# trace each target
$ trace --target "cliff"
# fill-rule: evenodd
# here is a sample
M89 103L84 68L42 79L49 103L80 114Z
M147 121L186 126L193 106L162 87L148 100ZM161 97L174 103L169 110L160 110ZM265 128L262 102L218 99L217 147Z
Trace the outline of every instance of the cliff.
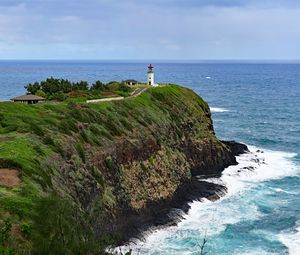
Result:
M216 199L216 191L222 191L223 187L196 181L194 176L201 175L207 176L220 174L223 169L232 164L236 164L235 155L245 150L234 143L224 143L218 140L214 133L209 107L200 97L190 90L176 85L168 85L149 89L137 97L121 101L96 104L62 104L48 103L32 106L9 103L0 103L0 222L3 231L0 246L16 251L49 254L94 254L107 245L126 240L149 226L168 222L163 217L174 207L187 209L186 201L204 196Z

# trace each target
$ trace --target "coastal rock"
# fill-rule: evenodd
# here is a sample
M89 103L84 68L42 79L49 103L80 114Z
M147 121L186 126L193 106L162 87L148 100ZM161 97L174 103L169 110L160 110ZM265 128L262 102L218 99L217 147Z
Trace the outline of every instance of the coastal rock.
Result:
M245 144L239 143L235 141L221 141L230 148L234 156L237 156L247 152L249 152L249 150L247 146Z

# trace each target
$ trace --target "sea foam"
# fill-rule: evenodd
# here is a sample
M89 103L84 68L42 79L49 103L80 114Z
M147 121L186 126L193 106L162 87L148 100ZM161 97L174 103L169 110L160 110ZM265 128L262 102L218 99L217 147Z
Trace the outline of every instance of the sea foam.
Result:
M212 107L210 108L211 112L215 113L219 113L228 112L229 110L224 108L216 107Z
M131 247L135 253L142 254L195 254L195 250L199 250L199 243L203 240L203 236L210 238L226 230L227 225L233 224L247 220L255 220L261 216L261 212L258 209L256 203L251 203L246 199L238 199L244 193L262 182L274 179L279 179L286 176L296 175L299 170L291 159L297 155L295 153L291 153L261 149L253 146L248 146L251 152L237 156L238 165L229 167L224 170L220 178L210 178L204 180L211 182L224 185L228 188L227 194L219 200L212 202L206 199L192 202L191 207L188 213L178 225L148 232L144 242L135 240ZM279 238L284 244L288 246L292 255L299 251L299 247L296 240L300 240L300 233L298 232L291 235L283 235ZM123 250L128 250L129 246L124 246ZM268 254L260 250L258 254ZM245 254L252 254L244 250ZM281 190L275 191L273 192L281 192Z
M288 233L283 233L279 235L279 238L285 246L287 246L289 251L289 255L299 255L300 253L300 221L298 221L297 224L296 228L292 231Z
M238 165L230 166L223 171L221 178L211 178L205 180L211 182L224 185L228 188L228 192L225 198L229 196L244 190L258 182L281 178L287 176L296 175L299 170L297 166L290 160L298 154L294 153L282 152L279 151L263 150L253 146L248 146L250 152L241 155L237 157Z

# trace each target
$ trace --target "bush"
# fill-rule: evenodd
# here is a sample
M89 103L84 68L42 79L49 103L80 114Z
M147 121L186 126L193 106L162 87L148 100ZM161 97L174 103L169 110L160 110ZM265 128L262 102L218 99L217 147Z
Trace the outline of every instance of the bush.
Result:
M47 96L45 92L39 89L35 94L35 95L46 98L46 96Z
M5 219L4 222L3 226L1 226L0 231L0 244L1 246L5 246L5 244L8 240L10 238L10 234L12 226L12 223L10 219Z
M108 169L112 170L113 168L113 161L111 157L109 157L105 159L105 163Z
M119 90L125 92L129 92L131 89L129 86L124 83L120 83L119 88Z
M98 80L94 83L93 83L90 89L91 90L99 90L101 91L106 90L108 89L107 85L106 85L100 81Z
M52 98L55 100L60 101L64 101L67 97L63 92L59 91L60 92L54 93Z
M73 91L80 90L88 90L88 82L84 81L79 81L81 82L73 83L72 88Z
M32 230L32 225L29 223L23 223L22 225L21 223L20 230L21 232L25 238L29 238L31 236Z

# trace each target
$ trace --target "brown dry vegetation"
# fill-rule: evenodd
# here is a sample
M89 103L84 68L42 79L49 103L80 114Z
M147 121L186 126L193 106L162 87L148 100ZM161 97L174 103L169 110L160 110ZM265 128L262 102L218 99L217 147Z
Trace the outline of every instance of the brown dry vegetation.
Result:
M19 175L19 171L18 170L10 169L0 169L0 185L6 186L6 187L10 188L14 188L19 186L21 182Z

